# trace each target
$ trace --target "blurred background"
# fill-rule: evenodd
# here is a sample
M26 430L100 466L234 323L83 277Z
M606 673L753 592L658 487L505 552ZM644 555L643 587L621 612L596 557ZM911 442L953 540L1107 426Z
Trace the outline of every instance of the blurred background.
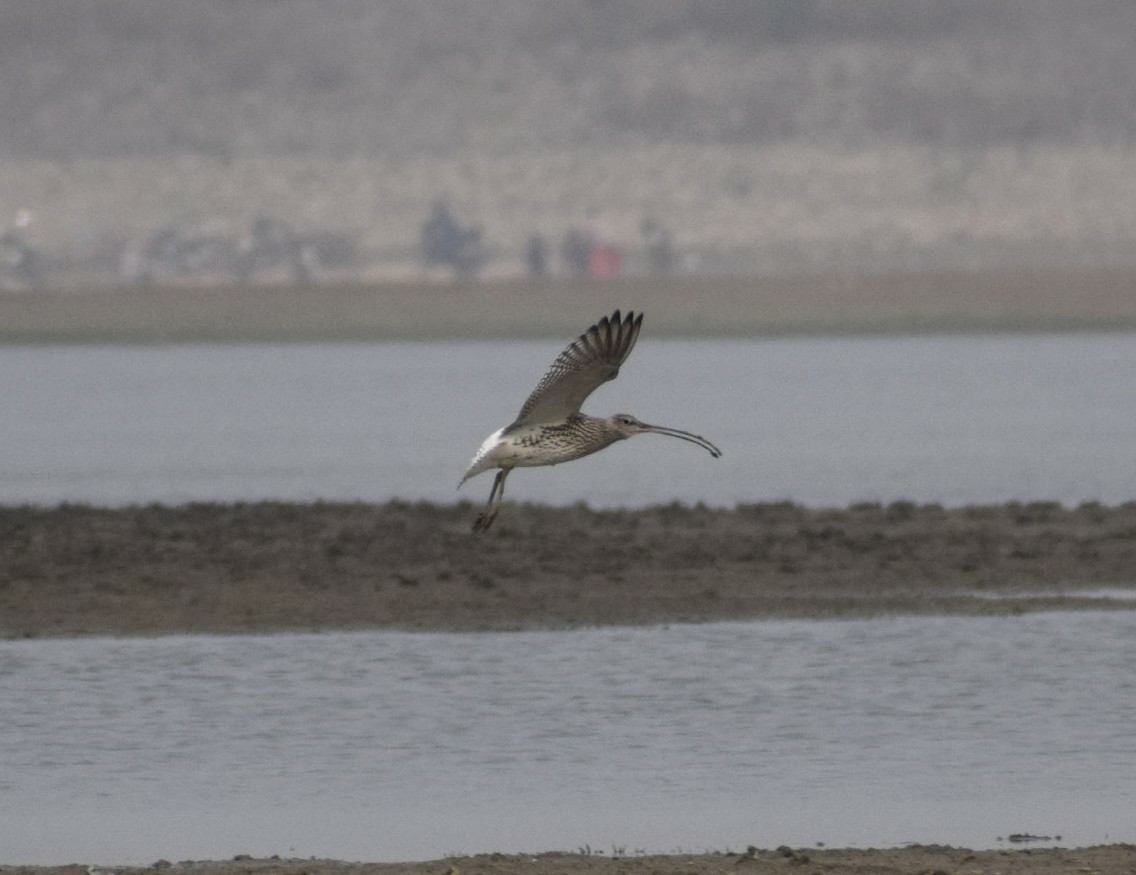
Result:
M189 4L144 0L6 0L0 28L0 204L5 288L382 280L783 272L806 270L919 270L1031 265L1129 265L1136 238L1136 8L1129 0L1057 0L994 4L973 0L763 0L564 0L555 4L505 0L330 0L197 0Z

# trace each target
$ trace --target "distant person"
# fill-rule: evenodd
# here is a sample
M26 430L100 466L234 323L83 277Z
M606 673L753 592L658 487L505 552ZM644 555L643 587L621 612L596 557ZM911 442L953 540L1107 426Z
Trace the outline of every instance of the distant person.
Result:
M566 234L561 246L561 257L569 273L574 276L587 276L590 271L590 261L592 244L588 235L573 227Z
M430 214L422 226L421 235L421 242L423 261L428 266L443 264L453 264L458 258L464 242L464 233L460 225L445 202L441 199L433 201Z
M452 268L459 278L469 278L474 277L492 254L483 239L481 230L478 226L462 227L444 201L436 200L432 205L430 215L423 224L421 234L421 247L424 266L446 265Z
M35 252L26 242L21 234L14 229L0 236L0 289L11 291L20 291L33 288L38 285L37 257Z
M257 216L254 220L250 232L242 237L238 243L235 273L241 282L250 280L261 270L272 271L285 266L293 281L303 284L309 284L313 278L310 262L305 259L299 237L286 222L267 216Z
M536 233L530 236L526 247L525 258L529 277L539 278L547 275L547 245L543 235Z

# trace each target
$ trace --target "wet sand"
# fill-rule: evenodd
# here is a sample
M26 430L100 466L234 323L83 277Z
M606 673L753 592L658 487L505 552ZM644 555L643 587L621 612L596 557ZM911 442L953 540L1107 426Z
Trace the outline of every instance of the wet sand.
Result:
M951 509L902 503L816 510L789 504L744 505L730 510L670 505L631 511L506 504L491 531L474 535L469 529L478 506L393 503L383 505L258 503L104 508L81 506L0 508L0 637L260 632L373 628L475 631L790 617L829 618L919 613L1004 614L1033 610L1136 609L1136 600L1108 598L1101 588L1136 588L1136 504L1068 508L1046 502Z
M231 861L171 863L157 860L152 867L95 870L131 875L161 871L207 875L771 875L775 873L830 873L834 875L947 875L951 873L1000 873L1004 875L1055 875L1059 873L1105 873L1113 875L1136 872L1136 846L1127 843L1072 849L1056 847L975 851L939 846L916 846L890 849L752 848L735 852L616 857L592 853L550 853L535 855L492 854L410 863L363 863L322 860L255 859L238 857ZM87 865L53 867L0 867L3 875L89 875Z

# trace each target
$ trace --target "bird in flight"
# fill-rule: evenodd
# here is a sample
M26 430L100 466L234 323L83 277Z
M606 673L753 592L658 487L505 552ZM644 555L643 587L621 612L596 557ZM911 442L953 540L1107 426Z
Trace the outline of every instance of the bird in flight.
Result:
M672 428L645 424L629 414L620 413L602 419L579 412L584 400L603 383L614 379L636 343L644 316L629 310L624 318L618 309L610 317L605 316L576 339L560 354L523 405L515 421L487 437L472 460L459 485L482 472L494 468L498 469L487 505L472 525L473 531L483 531L491 526L500 507L506 478L513 468L553 465L577 459L638 434L654 433L679 438L702 446L716 459L722 452L709 441L698 435Z

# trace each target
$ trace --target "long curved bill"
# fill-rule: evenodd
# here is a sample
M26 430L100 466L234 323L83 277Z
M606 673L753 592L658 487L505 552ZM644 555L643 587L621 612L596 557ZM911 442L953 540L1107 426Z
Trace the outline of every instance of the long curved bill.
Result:
M641 424L641 431L679 438L698 445L707 450L713 458L718 458L722 455L721 450L709 441L701 436L673 428L645 424Z

